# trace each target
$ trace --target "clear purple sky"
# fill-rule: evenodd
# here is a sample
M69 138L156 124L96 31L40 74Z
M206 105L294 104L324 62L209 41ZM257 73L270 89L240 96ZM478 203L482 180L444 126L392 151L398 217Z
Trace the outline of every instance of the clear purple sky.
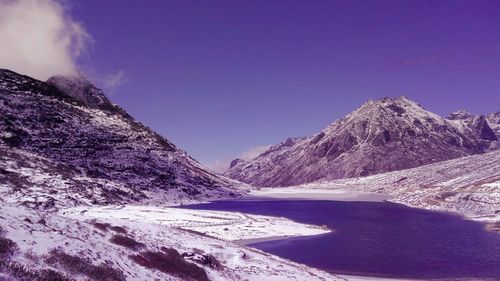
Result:
M280 142L286 137L312 135L369 99L405 94L430 110L442 115L463 108L477 114L500 110L500 1L401 1L274 1L270 0L188 1L91 0L74 2L71 14L83 23L95 41L92 51L84 61L84 67L89 73L96 69L102 73L123 70L127 81L111 94L111 99L131 113L136 118L168 138L203 163L210 164L215 160L234 156L252 147Z

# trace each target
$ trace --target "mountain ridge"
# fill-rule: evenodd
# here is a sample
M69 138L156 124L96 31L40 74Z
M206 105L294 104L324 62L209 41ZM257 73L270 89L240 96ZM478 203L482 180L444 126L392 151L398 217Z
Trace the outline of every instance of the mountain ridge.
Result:
M285 141L273 146L257 157L249 161L239 161L224 174L230 177L255 186L286 186L302 184L323 179L332 179L370 175L382 172L412 168L422 165L486 152L497 148L498 139L483 116L467 122L453 122L426 110L421 105L403 96L395 98L385 97L381 99L368 101L343 118L337 120L315 135L302 138L289 138Z
M238 183L208 170L182 150L166 139L137 121L118 106L111 103L100 90L85 80L78 81L73 78L54 77L44 82L7 70L0 70L0 151L3 159L1 167L0 180L7 188L3 193L24 200L22 195L27 195L31 189L30 179L47 177L51 174L62 176L61 181L46 181L43 188L38 188L36 194L45 199L41 202L24 202L28 204L43 207L51 207L60 205L88 203L121 203L154 200L165 203L170 203L174 200L188 200L238 196L239 191L234 188ZM33 174L20 175L20 171L29 171ZM64 178L74 184L62 184ZM57 188L58 183L69 189ZM68 200L58 195L69 196Z

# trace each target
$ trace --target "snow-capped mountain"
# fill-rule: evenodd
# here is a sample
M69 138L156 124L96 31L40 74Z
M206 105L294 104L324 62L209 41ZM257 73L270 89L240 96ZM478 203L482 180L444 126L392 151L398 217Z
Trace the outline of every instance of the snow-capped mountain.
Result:
M230 169L226 172L226 176L257 186L291 186L315 181L323 179L327 180L371 175L383 172L407 169L427 164L485 152L498 148L498 137L489 125L498 121L498 115L473 116L464 112L453 114L450 121L426 110L421 106L403 96L394 99L386 98L374 101L369 101L343 118L336 121L314 136L302 138L290 138L279 144L273 146L257 157L249 161L235 161Z
M498 139L500 140L500 110L499 112L491 113L486 115L486 118L490 126L495 133Z
M135 120L119 107L111 103L102 92L82 77L55 77L43 82L6 70L0 70L0 167L0 193L31 206L75 205L81 203L113 203L154 200L160 202L198 198L230 197L238 192L231 188L236 182L208 171L183 151L164 138Z
M495 140L500 138L500 112L492 113L485 115L474 115L470 113L463 110L461 110L450 114L447 119L452 121L456 125L461 128L472 131L477 135L484 139ZM487 127L485 123L489 124ZM492 143L497 145L499 143Z

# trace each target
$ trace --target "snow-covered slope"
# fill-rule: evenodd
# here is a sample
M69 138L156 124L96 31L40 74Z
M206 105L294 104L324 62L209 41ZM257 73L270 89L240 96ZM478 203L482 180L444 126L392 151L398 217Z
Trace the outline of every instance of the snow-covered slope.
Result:
M240 280L347 280L336 276L282 259L235 243L213 238L196 231L200 226L180 226L181 220L169 225L163 224L164 219L177 219L164 210L163 206L238 196L241 184L207 170L167 140L136 121L118 106L111 104L101 91L80 77L54 77L46 83L6 70L0 70L0 281L73 281L96 280L100 281L153 280L227 281ZM247 216L226 226L215 223L207 226L214 236L226 234L225 227L234 234L233 239L253 237L241 233L246 224L264 226L269 223L277 224L267 231L287 236L284 225L311 234L323 233L327 231L317 227L301 225L285 219ZM101 217L86 216L74 210L107 209L101 205L136 204L127 208L129 217L112 217L101 211ZM156 214L156 220L143 220L139 216ZM217 214L220 220L232 218L232 214ZM207 213L205 219L218 220ZM270 235L262 231L260 237ZM183 210L193 216L197 214Z
M207 170L183 151L164 138L135 120L119 107L110 103L103 93L81 77L53 77L46 83L6 70L0 70L0 153L2 157L0 178L2 193L27 204L43 207L52 207L56 205L74 205L82 203L118 203L156 200L165 201L215 198L236 196L238 192L233 187L239 183Z
M69 217L53 213L40 212L2 202L0 197L0 280L11 281L35 280L40 281L86 281L90 280L103 281L139 281L154 280L177 281L232 281L236 280L265 281L302 281L349 280L340 277L230 242L209 237L196 232L163 225L135 220L119 219L115 217L101 218L92 218L75 212Z
M226 172L226 176L257 186L288 186L311 182L323 179L327 180L371 175L384 172L411 168L431 163L487 152L497 147L498 139L494 134L484 116L475 118L470 124L462 121L448 120L426 110L418 104L402 96L394 99L388 98L368 102L342 119L336 121L321 132L313 136L304 138L291 138L282 143L273 146L259 156L249 161L238 161Z
M463 110L461 110L450 114L447 118L449 120L460 129L465 131L472 132L483 139L490 140L494 141L500 139L500 112L492 113L485 115L474 115L470 113ZM500 147L500 142L491 142L490 150Z
M328 181L320 181L300 186L304 188L339 188L375 192L392 195L391 201L403 203L411 206L429 209L444 210L460 213L470 218L490 222L490 228L500 231L500 149L485 154L469 156L451 160L426 165L412 169L378 174L366 177L361 177Z
M491 113L486 115L486 118L489 124L489 125L495 133L498 139L500 139L500 110L499 112Z
M324 234L332 231L320 226L298 223L282 217L274 217L264 216L235 212L204 210L195 210L182 208L168 207L142 206L111 206L81 206L64 210L60 212L65 216L79 219L83 218L110 219L117 221L132 221L141 222L147 224L155 224L203 233L204 235L227 241L254 241L259 239L282 238L300 236L311 236Z

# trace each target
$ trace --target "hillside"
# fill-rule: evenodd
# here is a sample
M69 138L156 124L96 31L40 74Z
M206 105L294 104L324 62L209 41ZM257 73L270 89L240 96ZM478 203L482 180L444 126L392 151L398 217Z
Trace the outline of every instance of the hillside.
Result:
M0 178L2 194L32 207L50 208L56 206L69 206L84 203L115 203L155 201L161 203L172 203L176 200L184 201L235 196L239 193L234 188L238 183L207 170L183 151L166 139L138 122L119 107L111 103L102 92L82 77L55 77L43 82L6 70L0 70L0 153L2 157Z
M119 107L112 104L104 94L82 77L53 77L45 83L7 70L0 71L0 280L17 281L60 281L95 280L99 281L152 280L194 280L198 281L233 280L284 280L347 280L342 278L230 242L218 239L181 225L191 225L193 217L202 221L215 219L212 213L192 212L191 216L172 216L176 209L167 210L165 206L240 196L242 184L209 171L169 141L135 120ZM247 228L247 236L254 237L253 229L241 224L244 220L227 219L243 217L236 214L219 212L218 216L236 238L242 233L237 227ZM295 230L308 231L309 227L283 219L245 217L250 225L259 220L266 225L271 221L276 224L274 232L283 231L279 226L288 224ZM92 209L106 209L101 217L86 216ZM123 216L110 217L111 210L118 213L123 208ZM227 236L229 231L221 230L220 236Z

